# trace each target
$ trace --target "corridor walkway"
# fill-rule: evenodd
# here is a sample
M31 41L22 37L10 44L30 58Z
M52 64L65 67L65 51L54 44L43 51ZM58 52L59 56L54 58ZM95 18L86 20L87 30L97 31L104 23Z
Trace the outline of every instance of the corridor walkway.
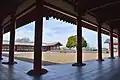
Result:
M32 67L32 63L30 63L22 61L17 60L15 60L19 63L14 65L15 66L10 66L3 64L0 63L0 80L119 80L120 78L119 73L120 75L120 58L115 57L117 58L115 59L107 59L106 57L105 61L101 62L99 62L95 60L86 61L86 66L80 67L76 67L70 66L73 64L62 64L49 66L45 66L43 67L49 71L47 74L37 77L33 77L26 74ZM3 57L4 60L1 62L6 61L7 61L8 58L7 57Z

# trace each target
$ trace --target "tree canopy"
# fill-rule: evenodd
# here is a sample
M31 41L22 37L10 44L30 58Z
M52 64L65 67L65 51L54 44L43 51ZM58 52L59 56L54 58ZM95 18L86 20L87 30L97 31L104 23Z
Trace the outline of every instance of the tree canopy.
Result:
M75 36L70 36L68 39L66 46L66 47L71 48L77 47L77 35L73 35ZM87 42L82 36L82 47L87 47Z

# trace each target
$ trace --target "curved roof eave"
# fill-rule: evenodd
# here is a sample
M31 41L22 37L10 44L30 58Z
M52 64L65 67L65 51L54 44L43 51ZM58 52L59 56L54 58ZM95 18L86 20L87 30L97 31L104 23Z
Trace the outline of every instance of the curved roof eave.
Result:
M74 9L72 5L71 7L71 5L67 3L62 0L45 0L44 8L45 7L51 9L54 11L55 11L69 17L73 17L71 18L76 19L77 14ZM33 10L34 8L35 10L35 5L34 5L36 0L26 0L19 6L18 7L16 11L17 19L21 18L22 17L26 14ZM81 17L89 22L92 22L94 24L98 25L98 24L95 17L87 13L86 12L85 16L83 16ZM3 25L7 23L8 22L10 22L10 17L6 17L4 20ZM101 26L105 29L109 30L109 25L105 24L104 24ZM27 23L27 21L23 24L27 24L29 21ZM118 31L114 30L115 33L118 33L116 32ZM25 12L24 12L27 8L28 10ZM33 6L30 8L28 7ZM25 13L22 13L23 12Z

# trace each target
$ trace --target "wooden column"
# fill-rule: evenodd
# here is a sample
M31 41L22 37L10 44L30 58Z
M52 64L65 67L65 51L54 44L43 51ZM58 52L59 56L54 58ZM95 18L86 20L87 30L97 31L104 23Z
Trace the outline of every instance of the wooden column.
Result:
M9 49L9 61L7 62L3 62L3 64L7 64L12 65L17 63L15 62L14 61L14 56L15 42L15 35L16 23L16 19L14 15L10 16L12 17L11 21L10 32L10 36Z
M98 61L104 61L102 58L102 42L101 29L101 24L99 24L98 28L97 26L98 38Z
M120 57L120 33L119 31L118 38L118 57Z
M82 61L82 25L81 16L78 16L77 21L77 63L74 63L73 66L84 66L85 65Z
M114 51L113 42L113 28L111 26L110 31L110 57L108 58L113 59L114 59L114 53L113 49Z
M0 30L0 60L2 60L2 50L3 38L3 27L1 25Z
M36 14L35 29L35 36L34 51L34 61L33 70L30 70L27 74L32 76L41 75L47 73L47 70L46 69L42 69L42 39L43 25L43 13L44 15L43 11L44 12L43 8L44 0L36 0Z
M15 40L15 26L16 28L15 22L15 18L13 18L12 21L12 27L10 31L10 37L9 50L9 63L12 64L14 63L14 52Z

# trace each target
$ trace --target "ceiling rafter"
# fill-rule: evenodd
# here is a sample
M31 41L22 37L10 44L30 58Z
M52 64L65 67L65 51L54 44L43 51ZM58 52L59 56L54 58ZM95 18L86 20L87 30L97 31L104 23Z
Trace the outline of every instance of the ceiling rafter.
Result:
M113 5L120 3L120 1L115 1L117 2L112 2L102 5L96 7L88 10L86 11L89 12L102 8Z
M116 19L114 19L106 21L105 23L112 23L118 21L120 21L120 18Z

